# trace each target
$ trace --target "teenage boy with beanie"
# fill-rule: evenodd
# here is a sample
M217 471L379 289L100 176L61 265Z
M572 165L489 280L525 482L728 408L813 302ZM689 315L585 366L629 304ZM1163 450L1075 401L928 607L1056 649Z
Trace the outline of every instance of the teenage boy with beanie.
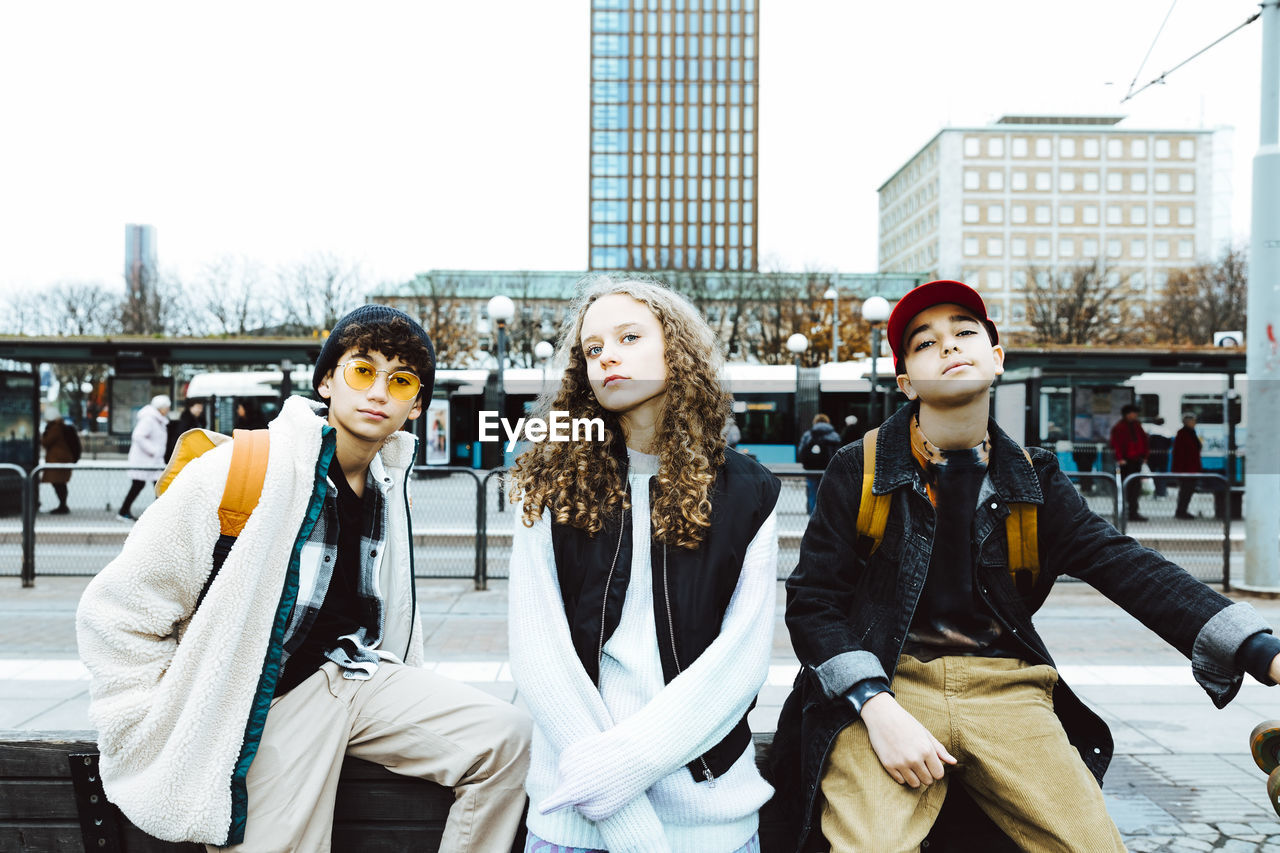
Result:
M408 490L416 439L401 427L419 416L434 383L434 352L424 329L402 311L368 304L340 320L320 352L312 382L320 403L290 397L270 426L267 475L258 504L215 575L211 560L219 534L218 509L232 460L229 442L191 461L134 527L121 554L90 583L77 613L79 652L92 677L89 717L98 730L105 792L137 826L158 838L255 850L329 850L337 783L344 754L376 762L396 772L456 787L441 847L451 851L506 851L522 817L530 724L525 713L482 692L423 669L422 626L415 599Z
M1008 838L965 848L992 849L1011 840L1024 850L1124 850L1099 788L1113 749L1108 727L1063 684L1031 618L1063 573L1089 582L1190 658L1194 676L1219 708L1235 696L1245 671L1269 685L1280 675L1280 640L1249 605L1228 600L1092 513L1048 450L1021 447L990 418L989 388L1005 366L998 335L977 292L958 282L937 280L910 291L896 306L887 324L901 390L911 402L882 425L877 436L872 494L890 496L888 523L877 548L857 532L864 463L863 440L841 450L827 469L788 589L787 622L803 669L780 717L774 781L779 790L801 791L799 847L810 850L825 837L833 850L916 850L930 831L953 779ZM1040 570L1010 577L1006 525L1012 507L1035 512Z

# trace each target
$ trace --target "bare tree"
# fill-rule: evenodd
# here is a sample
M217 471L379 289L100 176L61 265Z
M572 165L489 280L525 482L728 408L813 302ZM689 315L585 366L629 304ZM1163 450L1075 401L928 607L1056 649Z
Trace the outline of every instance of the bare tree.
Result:
M294 265L281 268L278 273L279 292L278 297L284 332L305 335L332 328L342 316L364 302L368 288L358 263L350 263L327 252L312 256Z
M455 277L438 274L419 274L400 289L405 299L407 312L416 316L428 333L434 345L438 367L467 367L473 360L478 341L474 326L464 314L464 301L459 297L460 283Z
M1116 344L1130 342L1136 335L1133 324L1121 322L1129 308L1127 295L1120 277L1107 271L1103 262L1098 261L1052 271L1030 267L1026 270L1028 291L1028 322L1032 330L1031 335L1036 344L1066 344L1071 345Z
M1157 341L1162 343L1202 345L1211 344L1214 331L1245 329L1248 288L1247 250L1243 247L1231 247L1214 263L1202 264L1186 270L1177 270L1170 274L1159 311L1153 312L1148 322L1150 330Z
M99 283L83 282L58 284L35 295L35 306L50 325L37 333L73 336L97 336L121 332L124 297L119 293ZM52 373L69 401L69 415L78 423L88 415L97 415L96 411L86 413L86 401L93 397L100 405L99 392L105 382L110 366L104 362L85 363L55 363L51 365Z
M265 329L277 325L278 318L274 316L265 292L263 270L258 262L242 256L224 255L207 264L200 273L192 293L193 313L206 335L243 336L262 333Z

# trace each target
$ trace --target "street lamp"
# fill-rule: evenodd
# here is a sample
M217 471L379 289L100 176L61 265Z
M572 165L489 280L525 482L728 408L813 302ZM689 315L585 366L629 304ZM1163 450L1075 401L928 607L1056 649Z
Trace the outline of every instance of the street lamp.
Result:
M497 295L488 300L487 309L489 320L497 326L497 348L496 352L497 374L497 401L499 418L505 418L505 387L504 372L507 323L514 317L515 309L513 301L505 295ZM499 476L498 491L498 507L500 512L505 511L505 500L503 484L503 478ZM505 466L505 451L501 462Z
M831 358L832 363L838 362L840 339L839 323L838 292L835 287L829 287L822 297L833 302Z
M809 339L803 333L795 333L788 338L785 345L787 350L793 354L796 373L795 393L793 397L795 436L793 443L798 445L801 434L800 395L800 378L801 356L809 347Z
M872 296L863 301L861 312L863 319L871 325L871 392L869 410L868 428L880 423L880 412L878 383L878 359L880 355L881 325L890 316L890 306L887 300L879 296Z
M541 363L542 371L542 379L540 387L540 395L545 396L546 392L546 378L547 366L554 353L554 346L549 341L543 340L534 345L534 354L536 359Z

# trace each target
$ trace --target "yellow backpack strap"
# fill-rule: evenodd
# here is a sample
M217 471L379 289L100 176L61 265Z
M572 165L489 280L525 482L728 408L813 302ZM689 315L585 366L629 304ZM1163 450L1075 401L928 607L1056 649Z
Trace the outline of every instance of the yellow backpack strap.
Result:
M1021 592L1029 591L1038 581L1040 570L1040 564L1038 552L1038 519L1037 506L1033 504L1009 502L1010 513L1006 520L1006 529L1008 545L1009 572L1016 588ZM1024 447L1023 452L1030 465L1031 461L1030 454ZM1019 578L1021 573L1028 573L1020 585Z
M877 495L873 493L875 471L878 428L867 431L863 438L863 450L864 458L862 488L856 526L860 541L859 546L861 551L863 537L870 541L870 547L864 556L868 556L875 551L883 540L891 506L892 495Z
M175 443L174 449L165 467L154 488L157 497L163 494L184 467L190 462L212 448L231 439L219 433L214 433L201 429L192 429L181 434Z
M237 537L260 499L266 475L269 444L269 431L265 429L251 430L236 429L233 434L234 442L231 463L218 513L222 534Z

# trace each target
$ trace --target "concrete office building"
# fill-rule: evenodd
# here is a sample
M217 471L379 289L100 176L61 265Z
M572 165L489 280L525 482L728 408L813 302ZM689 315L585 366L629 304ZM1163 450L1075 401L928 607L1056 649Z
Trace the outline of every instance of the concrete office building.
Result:
M589 269L754 271L757 267L758 175L757 165L758 67L757 0L591 0L591 80Z
M1014 330L1026 330L1028 274L1050 274L1099 260L1112 282L1127 283L1128 309L1135 317L1159 297L1171 271L1214 258L1230 240L1230 131L1202 129L1132 129L1119 126L1120 116L1044 116L1006 115L990 126L942 129L879 188L879 270L884 271L926 271L934 277L958 278L980 289L995 320Z

